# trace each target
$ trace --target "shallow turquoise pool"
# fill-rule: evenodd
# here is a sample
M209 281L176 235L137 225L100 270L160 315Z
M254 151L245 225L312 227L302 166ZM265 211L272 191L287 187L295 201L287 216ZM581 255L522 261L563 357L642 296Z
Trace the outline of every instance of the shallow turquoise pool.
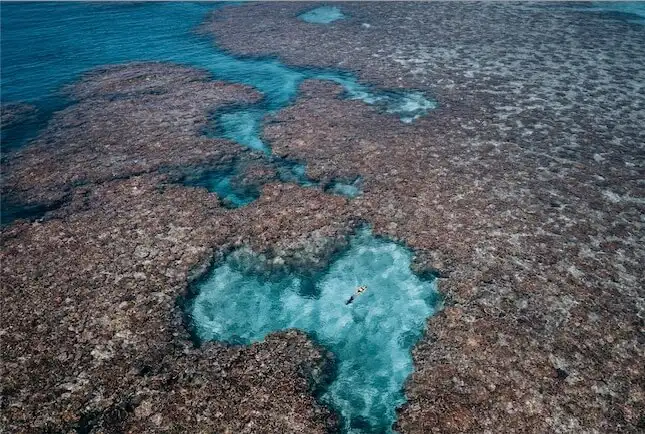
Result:
M337 357L337 374L322 396L323 401L339 411L343 416L343 432L390 432L395 418L395 409L404 402L403 386L406 379L413 370L411 350L424 331L426 319L438 308L439 300L435 282L422 280L409 269L413 253L401 245L374 237L368 230L362 230L353 238L347 251L331 263L327 271L311 281L298 273L276 276L258 274L246 255L232 254L198 285L197 294L189 310L197 336L202 340L219 340L242 344L260 341L269 333L290 328L297 328L308 332ZM350 304L345 303L359 285L366 285L368 289Z

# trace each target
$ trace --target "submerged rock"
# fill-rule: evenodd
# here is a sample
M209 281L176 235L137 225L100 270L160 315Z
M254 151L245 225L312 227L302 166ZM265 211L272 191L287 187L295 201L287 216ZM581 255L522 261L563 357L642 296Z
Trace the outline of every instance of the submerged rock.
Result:
M14 126L14 125L23 121L28 118L33 117L37 109L34 105L25 103L11 103L7 104L2 104L0 108L1 117L0 129L5 129Z

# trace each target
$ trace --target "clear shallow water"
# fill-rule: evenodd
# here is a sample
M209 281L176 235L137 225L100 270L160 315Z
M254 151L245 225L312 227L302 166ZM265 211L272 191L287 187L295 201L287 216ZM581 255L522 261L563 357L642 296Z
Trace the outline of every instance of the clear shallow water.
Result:
M328 24L333 22L344 18L344 15L338 7L330 6L323 6L311 10L304 13L298 17L302 20L310 23L321 24Z
M262 120L266 113L263 109L249 108L247 109L238 109L224 113L217 117L217 121L219 136L235 141L253 150L269 153L269 149L261 139L261 126Z
M208 170L201 173L197 173L186 176L183 180L184 184L192 186L204 187L209 191L216 193L221 200L223 205L229 208L236 208L247 205L257 199L260 195L260 191L254 188L239 186L234 182L234 178L237 173L234 167L229 169L224 169Z
M395 408L404 402L403 383L413 369L410 350L423 333L426 319L439 307L435 283L421 280L409 269L412 253L400 245L373 237L369 231L361 231L351 242L349 249L330 265L328 270L313 281L314 291L310 289L312 282L297 274L270 277L258 274L248 255L232 254L209 274L208 278L199 284L190 312L198 337L203 340L219 340L243 344L260 341L269 333L290 328L297 328L308 332L337 356L337 376L322 396L322 400L340 411L344 419L343 432L391 432L390 428L395 419ZM344 304L358 285L367 285L369 289L349 305Z

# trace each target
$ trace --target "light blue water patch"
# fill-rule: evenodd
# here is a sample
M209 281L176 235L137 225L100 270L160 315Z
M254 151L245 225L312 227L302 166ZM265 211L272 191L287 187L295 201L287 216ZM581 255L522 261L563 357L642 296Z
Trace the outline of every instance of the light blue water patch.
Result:
M309 178L306 173L306 166L303 164L291 161L281 158L274 158L274 162L276 165L278 177L283 182L291 182L306 187L312 187L318 185L317 182Z
M223 113L217 117L217 130L221 132L221 137L235 141L240 144L254 150L261 151L268 154L270 151L266 144L260 138L260 131L262 120L266 113L264 110L248 108L246 109L240 109Z
M405 123L411 123L415 120L425 115L431 110L436 109L437 105L436 101L427 98L420 92L407 92L396 95L387 105L386 112L400 115L401 121Z
M235 186L232 180L235 175L235 171L231 169L217 169L199 173L186 177L183 182L186 185L206 188L208 191L216 193L225 207L232 208L236 208L247 205L260 197L260 193L257 189L250 187Z
M249 270L248 255L231 255L199 284L197 295L189 309L198 337L203 340L215 340L246 344L263 340L268 333L295 327L308 332L335 354L337 361L337 375L320 399L336 408L343 416L343 431L352 433L373 432L390 432L396 417L395 409L404 402L403 385L413 369L411 350L423 333L427 319L440 306L435 283L422 280L409 269L413 254L401 245L373 237L366 229L351 239L349 250L332 263L326 272L315 280L316 291L302 291L307 278L294 274L271 279ZM367 290L347 306L346 301L359 285L367 285Z
M320 24L328 24L333 22L344 18L343 14L339 8L334 6L321 6L300 15L299 18L304 21L311 23Z
M225 205L235 208L247 205L259 197L259 194L253 194L236 191L231 185L231 175L227 175L218 180L210 180L209 190L214 191L221 197Z
M357 177L353 182L348 182L336 181L332 182L330 186L325 189L329 193L342 195L349 198L354 198L362 194L362 181L361 177Z
M360 190L355 185L342 183L336 182L329 191L334 194L339 194L350 198L354 198L361 194Z
M394 114L398 114L402 122L409 123L428 113L429 111L437 108L437 101L426 97L423 93L415 91L400 92L380 90L382 91L376 91L370 87L359 83L353 77L339 74L320 73L316 78L332 81L341 85L345 92L344 97L351 100L359 100L367 104L382 107L387 113Z
M609 2L591 2L587 3L582 6L564 5L565 8L578 11L589 12L604 12L618 14L622 18L629 22L645 25L645 2L607 1Z
M636 22L640 24L645 24L645 2L591 2L591 9L596 11L617 12L624 14L632 15L634 18L627 21Z

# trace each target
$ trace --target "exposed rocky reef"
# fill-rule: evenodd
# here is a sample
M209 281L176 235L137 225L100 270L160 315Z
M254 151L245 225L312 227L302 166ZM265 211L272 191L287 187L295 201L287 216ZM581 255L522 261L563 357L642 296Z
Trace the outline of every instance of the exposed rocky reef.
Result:
M207 191L164 184L162 177L146 176L107 182L94 189L77 190L70 205L56 211L56 215L43 223L17 222L2 233L2 285L3 312L2 333L2 426L13 432L37 430L104 432L187 430L222 432L325 432L327 426L334 426L334 417L310 397L311 382L322 381L330 357L297 331L273 334L264 342L248 347L233 347L215 344L194 348L184 327L178 298L184 297L187 284L236 231L215 197Z
M348 18L328 26L315 26L297 19L311 4L249 4L213 15L210 29L225 48L249 55L276 55L292 64L345 68L382 87L415 87L436 97L440 107L412 125L402 125L394 118L367 110L361 103L337 99L340 89L320 82L306 82L297 104L281 112L264 132L275 154L306 162L311 178L362 177L363 195L353 200L354 209L379 232L404 241L417 250L420 270L439 269L444 277L439 288L448 296L447 309L429 320L428 334L414 351L416 371L407 387L408 403L401 410L397 428L402 432L637 432L645 427L644 360L645 277L642 223L645 138L645 98L641 89L645 78L645 27L626 21L545 6L499 3L421 3L335 4ZM241 24L251 18L256 24L252 29Z
M199 71L160 64L139 64L110 68L91 74L73 89L80 101L57 116L33 144L7 156L5 190L21 203L56 205L39 221L20 220L2 229L2 254L1 295L3 302L1 408L0 423L10 431L66 431L103 432L185 430L220 432L325 432L336 426L336 417L312 398L334 363L330 355L299 332L288 331L271 335L265 342L247 347L207 344L195 349L183 317L182 300L190 296L190 283L228 250L243 245L264 257L267 263L287 269L300 265L319 270L344 243L358 220L350 216L347 199L291 184L270 184L273 167L229 141L203 138L198 132L214 102L256 95L241 87L208 82ZM188 172L212 165L238 164L237 183L262 188L259 199L243 209L226 210L217 194L179 184Z
M428 338L415 350L416 371L407 391L411 402L405 407L398 429L424 432L430 425L456 431L471 429L475 431L502 424L509 428L532 430L575 428L635 429L643 412L642 379L642 260L645 254L639 230L643 205L637 200L611 199L606 192L624 188L638 191L638 176L610 163L587 165L565 162L560 166L535 159L513 143L480 141L448 132L402 126L393 118L385 119L360 105L335 98L338 90L319 82L306 82L302 99L277 117L278 122L267 125L266 133L276 154L306 160L312 177L361 175L364 193L352 202L361 217L374 225L375 231L403 241L418 250L421 269L438 268L449 277L439 285L451 300L446 310L430 320ZM573 173L561 180L560 167Z
M256 101L259 95L247 87L213 82L201 71L161 63L110 67L91 74L70 90L79 101L58 114L34 144L8 156L3 167L3 194L20 203L48 207L64 203L39 222L17 222L2 230L2 380L1 423L11 431L116 431L187 430L229 432L323 432L337 425L334 416L312 399L311 383L322 382L331 357L298 332L284 332L248 348L210 344L195 349L182 320L181 302L192 280L227 251L244 246L264 256L266 266L322 268L360 222L370 222L376 233L400 240L416 250L418 272L440 274L447 307L428 322L428 333L414 350L415 372L405 388L409 401L400 411L396 429L402 432L637 432L645 427L645 366L643 194L645 27L592 14L516 4L432 3L336 4L346 18L327 26L302 22L297 16L314 5L275 3L224 8L206 25L226 48L245 54L276 54L293 64L345 68L382 87L416 88L437 98L440 108L406 125L395 114L379 113L359 101L339 99L340 86L307 80L295 105L277 114L264 131L275 156L306 163L309 176L324 186L335 180L360 179L362 194L351 200L291 184L271 183L276 168L231 142L203 136L210 112L225 103ZM260 188L260 198L244 208L224 209L216 194L175 184L191 169L233 164L241 166L236 182Z
M227 103L256 101L260 95L248 87L212 81L204 71L162 63L145 63L110 67L90 73L68 91L76 99L77 103L55 114L46 129L35 142L13 154L4 168L3 196L7 199L26 204L51 204L59 202L69 194L75 186L100 182L175 167L221 163L226 164L242 150L233 142L205 137L200 131L209 123L209 111Z

